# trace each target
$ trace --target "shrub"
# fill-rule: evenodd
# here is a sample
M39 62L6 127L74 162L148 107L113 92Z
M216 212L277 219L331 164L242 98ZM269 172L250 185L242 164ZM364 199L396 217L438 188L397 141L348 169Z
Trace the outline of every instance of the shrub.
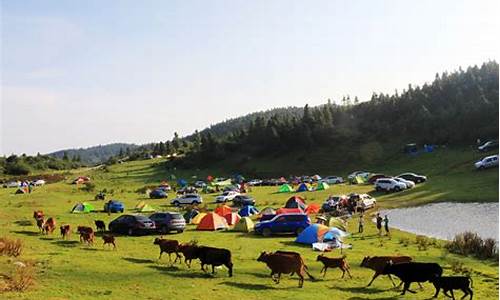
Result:
M91 182L86 182L82 188L82 190L86 191L87 192L93 192L95 189L95 184Z
M10 290L19 292L24 291L34 284L35 276L35 271L34 267L30 264L26 264L23 266L16 266L13 272L12 276L10 276Z
M7 174L14 175L27 175L29 174L31 170L29 166L26 163L22 162L16 162L14 163L8 163L5 167L5 171L3 171Z
M0 255L4 255L16 257L20 255L22 251L23 245L21 240L19 239L12 239L4 237L0 238Z
M471 274L472 270L464 266L463 262L461 262L457 260L451 260L450 265L451 268L454 273L458 274L462 274L467 275Z
M417 248L419 251L423 251L427 250L430 245L430 239L426 237L421 235L417 235L416 238L416 242Z
M410 244L410 239L408 238L402 237L404 238L400 238L399 241L399 243L403 245L404 247L408 247Z
M483 240L477 233L469 232L465 232L456 235L453 240L447 243L445 247L449 252L466 256L471 255L481 259L488 259L492 258L498 260L498 248L495 240L491 239L487 239Z

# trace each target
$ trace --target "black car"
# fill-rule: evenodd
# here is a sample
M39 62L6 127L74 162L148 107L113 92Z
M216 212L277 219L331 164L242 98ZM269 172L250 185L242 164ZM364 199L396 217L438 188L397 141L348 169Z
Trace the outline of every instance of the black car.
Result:
M233 204L236 206L241 206L241 207L249 205L254 206L255 206L255 199L247 195L238 195L233 198Z
M416 184L425 182L426 180L427 182L427 177L422 175L418 175L414 173L404 173L397 176L396 177L411 181L412 181Z
M153 213L149 218L154 222L156 228L159 232L163 234L167 234L171 231L175 231L178 233L182 233L186 226L186 222L184 218L181 214L178 213L166 212Z
M111 232L131 235L140 234L147 234L155 230L155 224L152 220L147 217L139 215L122 215L114 220L110 222L108 227Z

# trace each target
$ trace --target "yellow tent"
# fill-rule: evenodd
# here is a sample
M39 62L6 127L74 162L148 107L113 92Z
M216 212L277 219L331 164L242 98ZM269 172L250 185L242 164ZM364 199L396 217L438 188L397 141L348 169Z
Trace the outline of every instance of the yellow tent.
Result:
M191 224L199 224L203 218L208 214L201 212L195 216L191 221Z
M147 204L143 201L140 201L140 203L139 201L135 207L135 209L141 209Z

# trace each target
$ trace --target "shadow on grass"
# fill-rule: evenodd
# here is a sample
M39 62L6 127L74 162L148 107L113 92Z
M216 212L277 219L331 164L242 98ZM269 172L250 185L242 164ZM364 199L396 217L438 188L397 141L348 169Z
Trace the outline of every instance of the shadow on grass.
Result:
M200 270L196 270L198 271L192 269L184 271L179 268L175 266L164 266L150 265L149 268L156 270L164 274L168 275L172 277L181 278L210 278L217 277L212 275L209 273L205 273Z
M234 287L241 289L248 290L263 290L276 289L269 285L259 284L246 283L236 282L223 282L218 284Z
M28 236L39 236L40 234L40 232L36 231L37 232L33 231L28 231L25 230L21 231L11 231L12 233L25 235Z
M19 226L23 226L25 227L35 225L29 220L18 220L20 221L16 221L13 223Z
M261 273L253 272L246 272L246 274L261 278L266 278L271 279L270 273L268 272L264 272L266 273L262 272Z
M127 261L130 262L138 264L141 264L154 263L156 262L150 259L144 259L128 257L122 257L122 259Z
M41 237L40 240L52 241L56 239L55 237Z
M358 294L374 294L388 291L390 290L379 289L379 288L359 287L344 287L334 286L333 289L337 289L342 291L347 292Z
M75 247L81 243L78 241L58 240L60 241L55 241L51 243L58 246L69 248L72 247Z
M311 247L312 246L304 244L298 243L297 243L294 241L280 241L280 243L286 246L294 246L304 248L310 249Z
M99 251L99 249L95 248L81 248L82 250L89 251Z

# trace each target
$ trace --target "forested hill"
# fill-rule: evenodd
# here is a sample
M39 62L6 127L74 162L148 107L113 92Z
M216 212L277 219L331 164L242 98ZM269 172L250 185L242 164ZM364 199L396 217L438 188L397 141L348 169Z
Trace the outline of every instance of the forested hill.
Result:
M60 158L64 158L65 156L70 159L75 159L80 162L87 165L92 165L99 164L106 161L111 157L116 156L124 156L126 155L138 147L138 146L134 144L118 143L112 143L114 144L101 145L90 147L89 148L71 149L62 150L47 154L50 156Z

